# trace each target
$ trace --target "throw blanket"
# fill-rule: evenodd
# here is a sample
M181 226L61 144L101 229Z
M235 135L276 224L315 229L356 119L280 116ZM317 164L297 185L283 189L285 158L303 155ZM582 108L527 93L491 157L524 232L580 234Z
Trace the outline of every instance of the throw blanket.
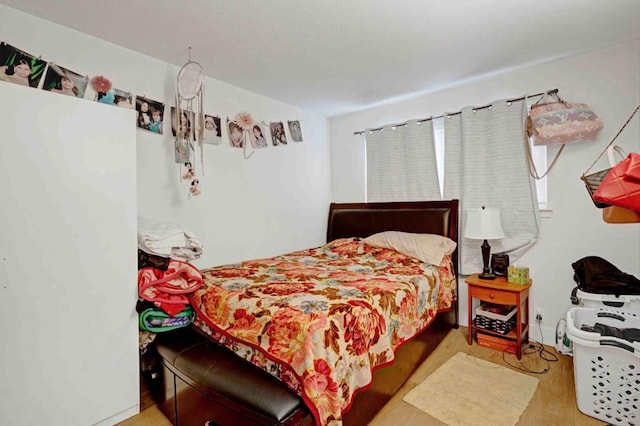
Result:
M203 282L201 273L192 265L186 262L171 260L166 271L161 270L149 267L139 270L138 277L139 296L144 299L152 302L170 315L173 316L184 310L189 302L188 295L201 287Z
M313 414L318 425L341 424L342 414L349 406L355 391L371 383L373 369L393 363L394 350L428 326L439 311L451 309L456 287L450 255L446 257L438 268L392 250L371 246L358 239L337 239L324 246L276 257L203 270L204 285L191 296L191 303L197 314L194 323L214 339L277 377L301 395Z

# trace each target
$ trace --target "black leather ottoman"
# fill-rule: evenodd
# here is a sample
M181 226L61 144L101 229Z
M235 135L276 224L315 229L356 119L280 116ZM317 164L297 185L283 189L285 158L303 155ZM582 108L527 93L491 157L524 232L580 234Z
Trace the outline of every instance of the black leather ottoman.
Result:
M184 426L269 425L314 425L313 417L303 402L302 398L274 377L259 368L240 358L227 349L212 341L195 329L187 328L158 334L155 341L155 350L151 348L143 362L145 375L152 395L163 412L174 425Z

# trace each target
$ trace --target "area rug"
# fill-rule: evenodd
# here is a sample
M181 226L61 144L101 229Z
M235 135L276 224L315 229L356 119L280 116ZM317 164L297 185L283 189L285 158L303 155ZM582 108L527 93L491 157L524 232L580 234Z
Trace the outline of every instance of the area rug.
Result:
M451 426L473 425L512 426L516 424L535 392L538 384L537 379L496 364L459 352L436 370L426 379L406 395L403 400L445 423Z

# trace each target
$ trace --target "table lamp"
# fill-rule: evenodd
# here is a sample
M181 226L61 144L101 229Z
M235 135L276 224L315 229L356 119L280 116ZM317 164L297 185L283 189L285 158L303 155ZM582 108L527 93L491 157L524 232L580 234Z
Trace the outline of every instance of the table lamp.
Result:
M477 276L481 279L490 280L495 279L495 275L490 270L489 266L490 250L490 246L487 239L498 239L505 238L506 236L502 227L500 210L496 208L486 208L483 206L479 208L468 209L466 212L466 221L464 233L464 238L484 240L481 247L483 262L483 272Z

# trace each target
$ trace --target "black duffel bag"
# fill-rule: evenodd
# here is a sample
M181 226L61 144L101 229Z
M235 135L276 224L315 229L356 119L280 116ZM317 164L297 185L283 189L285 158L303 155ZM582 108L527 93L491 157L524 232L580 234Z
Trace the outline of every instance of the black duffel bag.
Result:
M601 294L612 294L616 296L624 295L636 295L640 294L640 280L634 276L623 272L614 265L602 258L597 256L588 256L574 262L572 265L574 272L574 278L580 290L585 292Z

